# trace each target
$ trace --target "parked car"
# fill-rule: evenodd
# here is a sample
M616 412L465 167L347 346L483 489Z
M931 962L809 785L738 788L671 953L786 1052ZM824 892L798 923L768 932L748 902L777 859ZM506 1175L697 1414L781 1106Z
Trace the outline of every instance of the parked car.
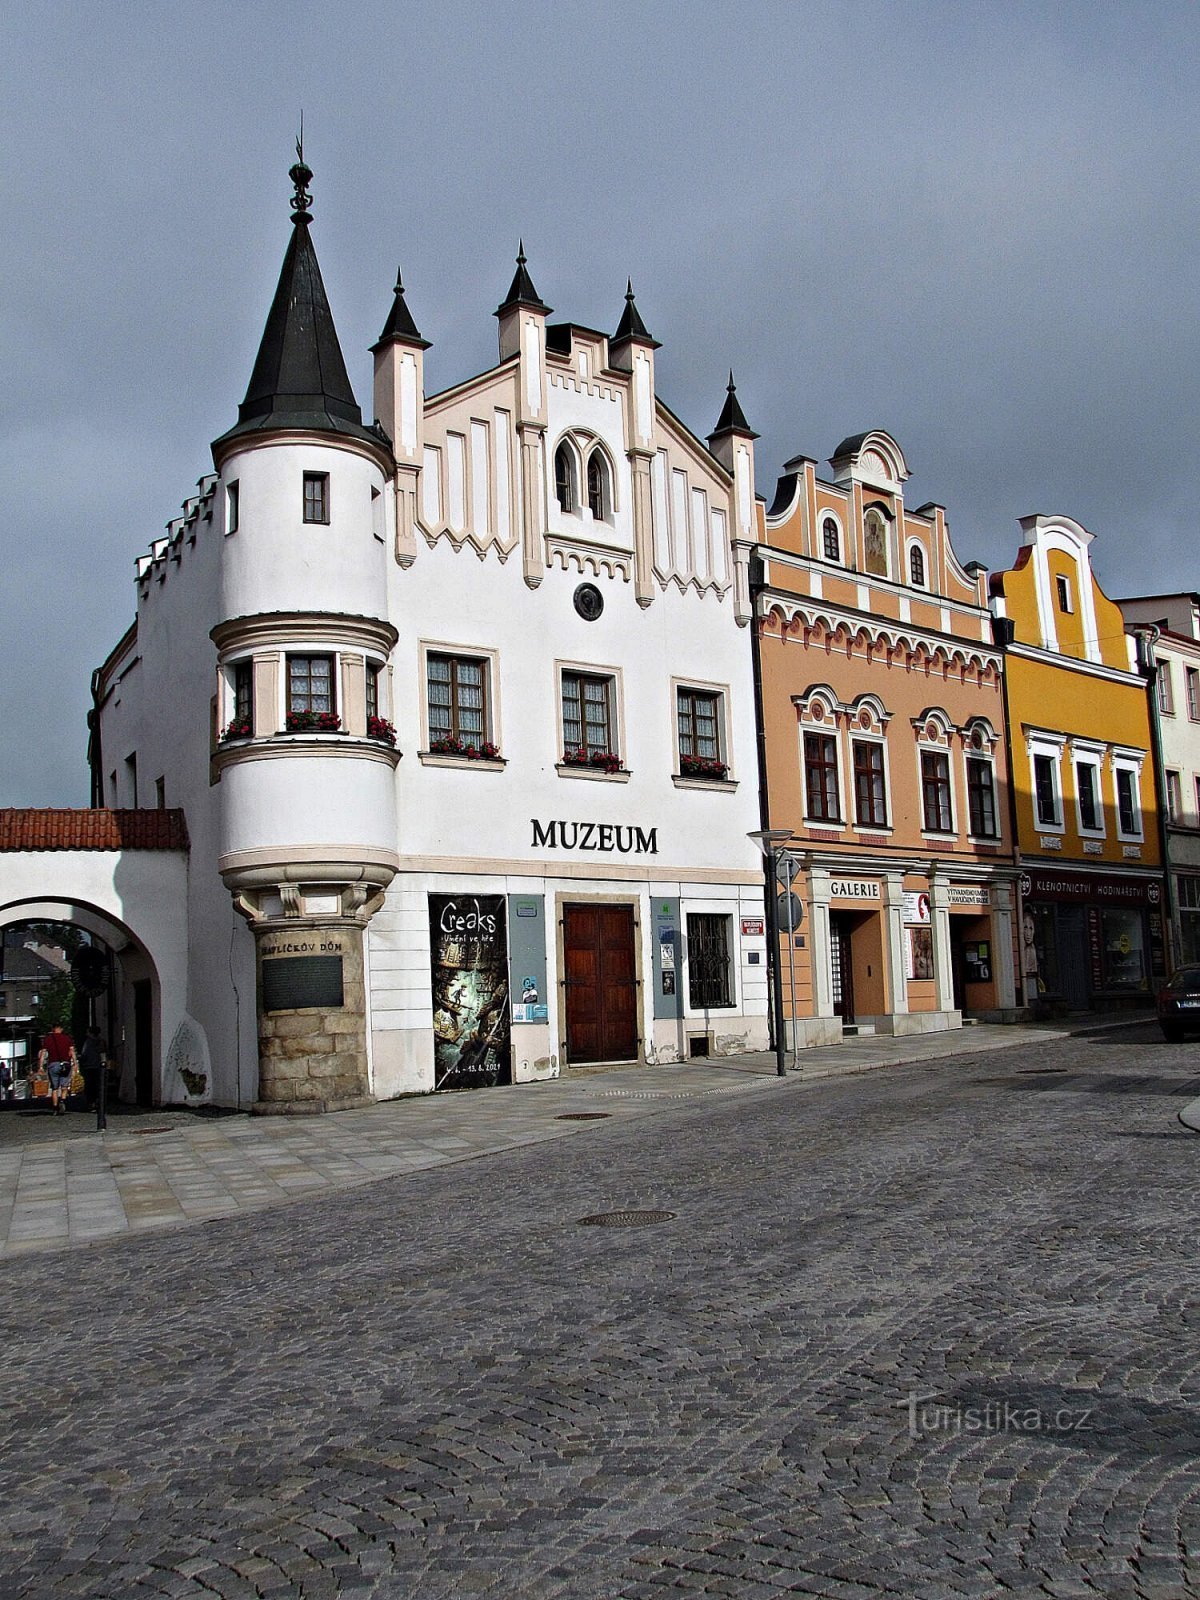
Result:
M1200 966L1193 965L1177 969L1160 989L1157 998L1157 1015L1164 1037L1170 1042L1179 1042L1187 1032L1200 1033Z

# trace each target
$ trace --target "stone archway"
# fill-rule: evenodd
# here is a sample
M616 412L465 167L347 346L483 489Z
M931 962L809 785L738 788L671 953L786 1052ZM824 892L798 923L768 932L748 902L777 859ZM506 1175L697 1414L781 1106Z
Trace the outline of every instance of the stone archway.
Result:
M28 921L66 923L83 929L111 949L121 988L115 1002L124 1051L122 1092L153 1103L196 1103L210 1098L211 1081L206 1036L188 1012L187 870L186 832L179 813L31 812L0 812L0 929ZM132 830L131 818L139 821L133 845L123 837ZM140 1095L135 1049L141 1039Z

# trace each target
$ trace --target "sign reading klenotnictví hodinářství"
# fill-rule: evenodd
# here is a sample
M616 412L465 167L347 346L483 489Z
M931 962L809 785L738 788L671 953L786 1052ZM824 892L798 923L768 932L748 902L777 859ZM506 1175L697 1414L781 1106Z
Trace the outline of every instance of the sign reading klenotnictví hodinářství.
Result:
M1163 878L1159 877L1129 877L1058 870L1029 869L1023 873L1020 883L1023 899L1050 900L1062 902L1138 905L1156 907L1161 903L1163 892Z

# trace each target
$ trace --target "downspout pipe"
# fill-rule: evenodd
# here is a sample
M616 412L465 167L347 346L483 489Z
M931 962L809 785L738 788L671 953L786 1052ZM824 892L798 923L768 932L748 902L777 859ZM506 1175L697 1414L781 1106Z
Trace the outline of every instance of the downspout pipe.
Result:
M767 757L759 623L759 600L765 589L765 563L760 550L754 549L749 556L749 588L754 708L758 762L760 829L770 829L767 775ZM786 1076L781 962L777 922L778 877L774 850L768 846L764 851L764 910L772 1003L768 1008L772 1045L776 1058L777 1076Z

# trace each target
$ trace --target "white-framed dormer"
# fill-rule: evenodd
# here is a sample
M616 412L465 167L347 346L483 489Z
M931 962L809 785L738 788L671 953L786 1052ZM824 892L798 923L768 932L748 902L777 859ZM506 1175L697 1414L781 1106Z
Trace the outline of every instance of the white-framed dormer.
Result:
M962 730L962 750L964 791L967 798L967 836L971 843L994 844L1000 840L1002 828L999 793L996 776L996 756L1000 741L998 732L986 717L978 716L970 718Z
M1059 651L1056 617L1061 614L1079 613L1086 660L1102 663L1096 616L1089 547L1095 537L1076 522L1064 516L1036 515L1020 519L1023 545L1032 551L1041 645L1048 650ZM1048 557L1053 551L1064 555L1072 562L1074 582L1067 576L1067 593L1063 595L1051 572Z
M1117 746L1111 750L1111 763L1117 838L1124 843L1144 843L1144 815L1140 783L1146 752L1135 748Z
M957 809L954 792L952 749L955 725L942 707L928 707L912 720L915 737L916 776L921 808L921 832L924 839L945 840L957 834Z
M1061 837L1065 831L1064 789L1062 779L1062 761L1067 743L1066 735L1040 730L1026 729L1026 748L1029 765L1029 782L1034 825L1039 835L1058 838L1057 848L1061 848Z
M1106 745L1102 742L1075 737L1070 741L1076 825L1082 839L1102 840L1107 833L1103 788L1103 771Z

